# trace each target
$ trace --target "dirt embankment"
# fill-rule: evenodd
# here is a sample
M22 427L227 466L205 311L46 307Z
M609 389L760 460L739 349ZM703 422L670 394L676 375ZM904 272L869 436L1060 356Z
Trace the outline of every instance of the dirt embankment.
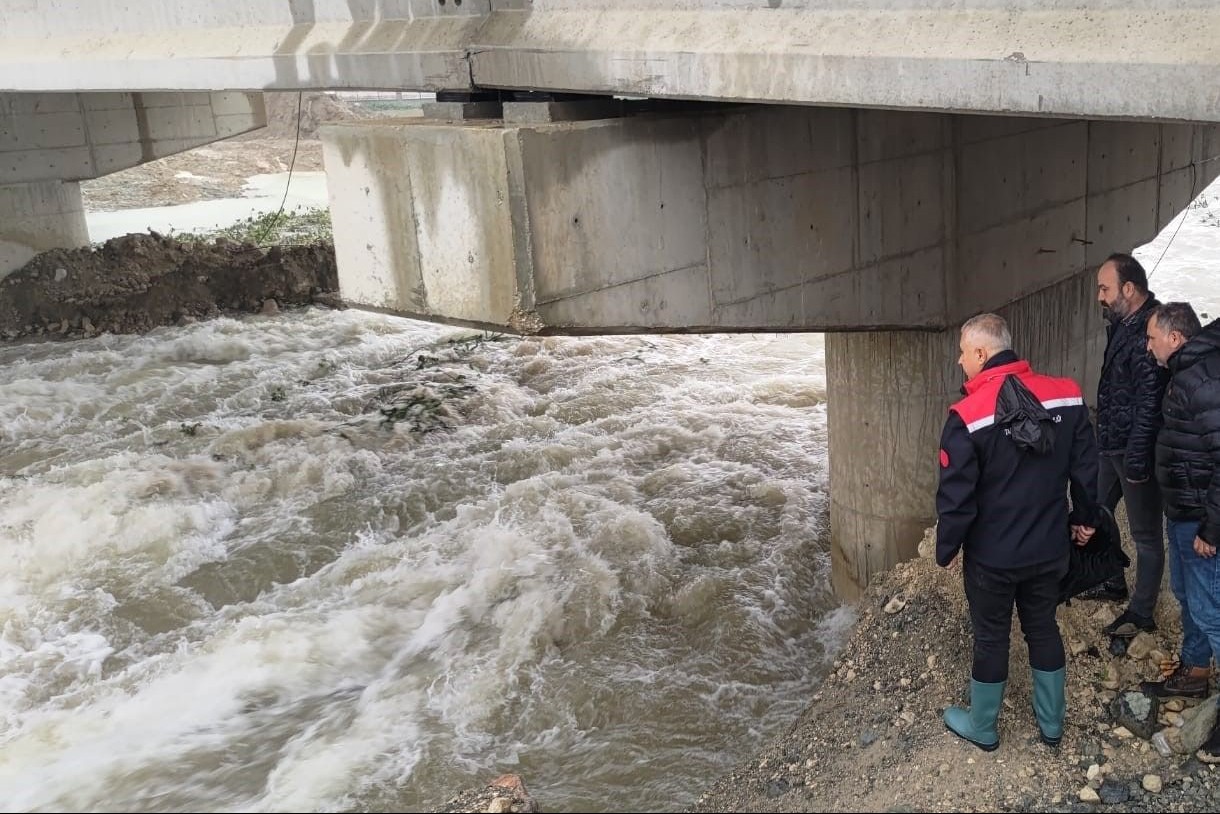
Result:
M216 315L224 311L245 312L276 309L280 306L313 303L339 305L337 271L333 246L322 244L264 249L221 239L211 242L183 242L155 234L134 234L112 239L98 248L63 249L44 252L21 269L0 280L0 337L9 340L42 335L73 337L89 336L99 332L131 333Z
M1052 750L1039 741L1032 708L1030 672L1024 642L1014 621L1009 681L1000 720L1000 748L986 753L946 732L940 714L947 705L966 704L973 646L960 571L941 569L925 557L894 567L861 598L859 623L843 653L799 720L756 758L717 782L694 806L693 811L1094 811L1215 811L1220 797L1220 767L1200 763L1189 744L1211 725L1215 701L1172 701L1161 706L1153 723L1179 751L1165 756L1114 719L1112 701L1143 679L1159 679L1158 661L1176 650L1181 637L1178 605L1166 587L1157 610L1158 633L1138 635L1125 655L1111 655L1103 628L1122 608L1114 604L1079 600L1059 609L1060 625L1068 651L1067 721L1061 747Z

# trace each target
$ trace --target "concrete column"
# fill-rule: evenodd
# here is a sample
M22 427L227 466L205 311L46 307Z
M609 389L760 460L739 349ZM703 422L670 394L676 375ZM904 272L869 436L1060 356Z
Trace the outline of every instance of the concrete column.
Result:
M837 595L854 599L873 576L913 557L924 530L935 521L938 441L949 405L959 397L963 377L958 366L958 328L942 331L833 333L826 336L831 492L832 576ZM1042 372L1073 378L1081 383L1089 400L1094 398L1104 347L1100 310L1094 305L1094 269L1088 268L1069 279L999 309L1012 327L1015 350Z
M52 248L87 246L89 239L79 184L75 182L46 181L42 182L0 186L0 278L23 266L38 253Z

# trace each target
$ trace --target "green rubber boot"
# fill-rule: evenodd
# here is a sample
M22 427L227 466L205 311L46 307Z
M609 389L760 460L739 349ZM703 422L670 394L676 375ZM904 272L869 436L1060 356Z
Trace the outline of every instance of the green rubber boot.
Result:
M943 716L945 724L951 731L985 751L994 751L999 745L997 722L1007 681L989 684L971 679L971 703L968 711L957 707L950 707L946 709Z
M1066 668L1061 668L1055 671L1032 670L1033 686L1033 706L1042 741L1049 746L1058 747L1062 736L1065 717L1065 702Z

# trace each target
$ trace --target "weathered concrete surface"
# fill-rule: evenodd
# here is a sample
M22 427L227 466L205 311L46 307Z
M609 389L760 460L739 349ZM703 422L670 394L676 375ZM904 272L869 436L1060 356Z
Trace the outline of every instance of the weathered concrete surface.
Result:
M162 3L155 0L137 0L120 3L91 0L24 0L0 6L0 90L276 90L364 88L438 90L470 87L467 45L491 8L488 0L440 3L435 0L311 0L304 2L245 2L241 0L211 0L205 3Z
M959 397L963 374L956 363L959 354L957 329L935 332L833 333L826 337L831 490L832 576L837 595L852 599L878 574L914 556L924 530L935 521L934 498L938 479L936 453L948 406ZM1015 350L1042 372L1073 378L1085 387L1087 399L1092 403L1105 347L1101 313L1095 302L1095 271L1091 268L1000 309L1012 328Z
M497 14L478 32L471 58L474 81L484 86L629 94L645 96L1092 117L1124 117L1214 121L1220 118L1220 9L1210 3L1117 0L1012 2L975 0L915 3L886 0L833 4L811 0L676 0L646 3L617 0L533 0L531 14Z
M533 125L405 123L338 125L323 131L343 291L351 302L425 318L443 318L493 327L559 333L662 331L943 329L1062 281L1108 254L1149 240L1220 171L1220 137L1215 126L1073 121L751 105L717 112Z
M73 182L45 181L36 183L0 185L0 278L23 266L36 255L45 250L55 248L72 248L87 245L89 240L79 183Z
M995 0L857 0L832 3L816 0L509 0L319 0L254 4L238 0L166 4L152 0L101 3L83 0L23 0L0 7L0 90L150 90L370 88L434 90L485 87L632 95L672 98L1045 115L1066 117L1220 121L1220 13L1215 3L1174 0Z
M265 126L266 116L261 93L216 92L212 93L30 93L0 94L0 184L90 179Z
M461 127L464 138L454 140L452 126L371 124L367 127L332 126L321 128L328 185L342 295L354 304L427 318L505 326L512 322L517 290L508 169L502 129L472 124ZM404 128L411 134L410 150L403 138Z

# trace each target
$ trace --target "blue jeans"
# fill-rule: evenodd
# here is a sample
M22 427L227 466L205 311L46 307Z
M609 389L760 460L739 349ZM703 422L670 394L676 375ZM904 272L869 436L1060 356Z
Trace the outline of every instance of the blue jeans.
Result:
M1166 521L1171 589L1181 605L1183 636L1181 659L1183 666L1205 667L1210 664L1213 654L1220 654L1220 556L1205 559L1194 552L1193 543L1201 524L1197 521Z

